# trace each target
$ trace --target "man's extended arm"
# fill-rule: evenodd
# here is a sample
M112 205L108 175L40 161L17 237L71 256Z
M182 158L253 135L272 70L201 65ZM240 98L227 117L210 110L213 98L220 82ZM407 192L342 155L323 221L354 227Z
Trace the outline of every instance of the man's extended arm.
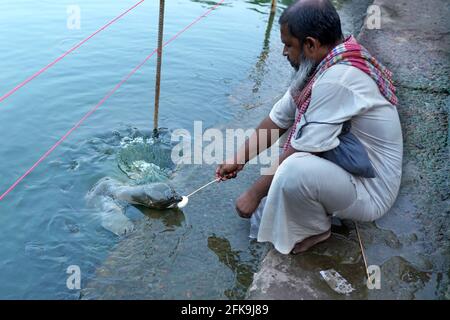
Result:
M239 149L232 159L226 160L224 164L219 165L216 170L216 177L220 177L223 180L236 177L237 173L241 170L246 163L266 149L270 147L286 130L278 126L267 116L259 125L254 132ZM265 138L265 141L261 140Z
M250 217L252 213L256 210L262 198L263 198L267 195L272 181L275 173L278 167L284 160L298 151L289 146L287 150L281 154L279 158L279 162L273 165L270 169L273 174L269 175L263 175L254 183L250 189L249 189L237 199L236 204L236 209L241 217L248 218Z

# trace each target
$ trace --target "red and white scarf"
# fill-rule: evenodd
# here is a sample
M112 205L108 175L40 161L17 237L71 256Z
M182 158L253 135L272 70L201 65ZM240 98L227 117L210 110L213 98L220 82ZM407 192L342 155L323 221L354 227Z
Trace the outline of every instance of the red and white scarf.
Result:
M284 146L284 151L288 148L297 126L300 121L302 116L307 110L311 100L311 94L314 83L323 72L332 66L338 64L343 64L353 66L368 74L377 84L380 91L387 100L393 105L397 105L398 101L395 92L396 90L393 84L392 77L392 73L372 56L364 47L359 44L353 36L349 36L343 43L337 46L320 62L311 78L305 87L297 94L293 98L297 106L298 113L287 140Z

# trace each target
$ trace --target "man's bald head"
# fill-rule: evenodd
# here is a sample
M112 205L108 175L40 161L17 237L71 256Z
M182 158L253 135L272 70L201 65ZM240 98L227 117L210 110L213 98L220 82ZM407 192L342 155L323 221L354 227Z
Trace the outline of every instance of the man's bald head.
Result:
M287 25L289 31L292 36L298 39L301 44L307 36L318 40L321 45L332 47L338 43L343 37L341 27L340 19L338 14L332 3L328 0L298 0L285 10L279 20L280 25Z

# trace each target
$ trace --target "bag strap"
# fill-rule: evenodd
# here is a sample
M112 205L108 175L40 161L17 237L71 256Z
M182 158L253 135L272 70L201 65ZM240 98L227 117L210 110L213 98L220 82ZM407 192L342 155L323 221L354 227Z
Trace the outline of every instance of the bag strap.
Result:
M305 115L303 115L304 118L306 123L302 125L299 129L295 138L295 139L299 139L301 135L303 128L311 124L318 124L337 125L343 125L343 127L341 131L341 134L344 134L349 132L351 128L351 119L343 122L336 123L322 122L318 121L314 121L308 122Z

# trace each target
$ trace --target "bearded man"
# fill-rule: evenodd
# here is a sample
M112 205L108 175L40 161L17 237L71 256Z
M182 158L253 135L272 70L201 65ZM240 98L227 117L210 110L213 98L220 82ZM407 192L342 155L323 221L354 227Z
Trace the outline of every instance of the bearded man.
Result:
M280 136L286 132L288 138L279 159L279 164L274 170L275 174L262 176L244 193L236 200L236 208L240 216L250 218L258 208L262 214L256 239L261 242L271 242L278 251L284 254L304 252L312 246L329 238L331 233L331 217L361 221L372 221L384 215L394 203L400 186L402 162L402 136L399 118L395 107L397 100L389 71L352 37L343 38L339 16L329 0L299 0L286 9L280 18L281 39L284 45L283 53L297 73L286 93L273 107L269 115L260 123L255 132L238 151L233 159L229 159L216 168L216 176L224 180L236 177L248 161L263 151L264 147L253 148L249 146L272 145L272 133ZM346 146L342 135L345 125L365 151L373 173L370 177L356 174L323 156L327 152ZM260 132L265 130L271 132L263 143Z

